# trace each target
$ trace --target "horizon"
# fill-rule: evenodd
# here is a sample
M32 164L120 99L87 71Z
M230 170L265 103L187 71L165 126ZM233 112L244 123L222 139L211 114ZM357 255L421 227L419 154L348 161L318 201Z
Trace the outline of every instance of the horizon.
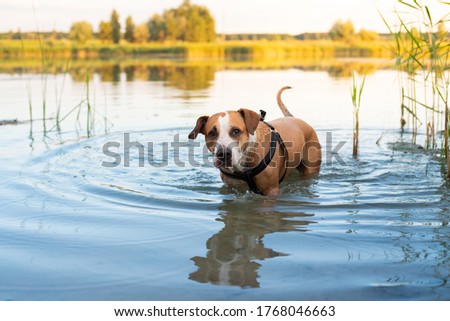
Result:
M279 0L276 5L271 0L248 0L244 1L231 0L226 3L219 0L191 0L192 3L208 7L216 22L216 33L221 34L283 34L296 35L304 33L321 33L328 32L336 20L346 21L351 19L357 32L361 29L371 30L380 33L390 33L380 16L379 11L390 21L398 1L384 0L347 0L343 1L323 0L316 1L300 0ZM68 32L72 23L79 21L86 21L92 24L94 31L98 31L99 22L109 20L112 10L117 10L123 28L126 16L131 16L136 24L145 23L153 14L162 14L164 10L179 6L184 0L163 0L151 1L133 0L123 1L117 0L105 1L69 0L62 3L55 0L19 0L14 3L6 3L6 0L0 0L1 13L0 26L0 32L4 33L12 31L31 32L50 32L55 31ZM441 5L436 1L423 1L430 6L431 15L439 15ZM274 21L268 27L266 21Z

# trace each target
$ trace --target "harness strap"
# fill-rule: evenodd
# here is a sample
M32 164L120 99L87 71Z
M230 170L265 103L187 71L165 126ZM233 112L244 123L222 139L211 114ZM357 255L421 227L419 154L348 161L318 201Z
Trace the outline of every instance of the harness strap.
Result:
M259 174L269 165L273 158L275 154L277 146L277 142L279 144L284 156L285 160L285 168L284 173L279 181L280 184L283 180L287 172L287 168L288 152L286 147L281 137L274 127L262 119L266 115L262 113L261 121L267 126L268 126L271 132L271 141L269 150L264 159L255 167L251 169L247 170L243 172L229 172L223 171L220 167L220 171L226 176L235 179L243 180L248 184L249 190L257 194L262 194L257 187L255 180L255 176Z

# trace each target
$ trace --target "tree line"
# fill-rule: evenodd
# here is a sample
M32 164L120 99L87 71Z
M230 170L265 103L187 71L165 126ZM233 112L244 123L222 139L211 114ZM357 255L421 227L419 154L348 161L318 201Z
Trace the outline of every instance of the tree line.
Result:
M214 20L206 8L190 4L189 1L185 1L179 8L166 10L163 15L156 14L146 23L136 26L131 16L127 17L125 24L125 29L123 35L123 39L131 43L141 43L149 41L167 41L208 42L214 40L216 36L214 28ZM353 24L350 20L344 21L338 20L333 25L328 33L305 33L296 37L298 40L317 40L328 39L339 41L351 42L355 40L370 41L375 41L380 39L379 33L363 29L357 33ZM108 42L119 43L122 36L118 13L114 10L109 21L101 21L99 27L98 38L103 41ZM83 43L93 37L92 27L88 22L77 22L73 24L69 34L69 38L80 43ZM225 40L286 40L294 38L288 35L277 35L261 34L257 35L245 34L238 35L226 35Z
M179 7L166 10L162 15L158 14L153 15L146 23L136 24L131 16L126 17L124 29L119 20L119 15L117 11L113 10L109 20L100 22L98 29L97 38L105 42L111 42L117 44L123 39L131 43L143 43L151 41L176 41L199 42L206 42L213 41L216 37L215 24L215 20L206 7L193 4L188 0L185 0ZM69 33L69 39L80 43L84 43L94 37L93 26L88 22L80 21L72 24Z
M193 4L189 0L185 0L179 7L166 10L161 14L154 14L146 23L136 24L131 16L126 17L125 26L121 25L118 12L113 10L108 21L100 21L96 33L91 23L84 21L80 21L73 23L68 33L54 31L41 33L31 32L23 33L19 31L0 34L0 39L37 39L41 37L45 39L69 39L77 43L83 44L92 39L98 39L105 43L113 43L117 44L122 40L132 43L161 42L168 41L203 42L213 41L217 38L225 40L266 40L270 41L287 40L331 40L351 43L355 41L368 41L387 40L393 37L389 34L379 34L373 31L362 29L357 33L351 20L344 21L336 20L328 32L318 33L307 32L298 35L278 34L216 34L214 18L206 7ZM445 25L442 23L438 25L438 34L446 33Z

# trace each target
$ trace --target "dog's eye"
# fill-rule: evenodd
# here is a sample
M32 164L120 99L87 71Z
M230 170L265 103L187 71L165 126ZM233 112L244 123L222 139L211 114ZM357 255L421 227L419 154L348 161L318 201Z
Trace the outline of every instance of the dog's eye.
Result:
M237 128L233 128L232 131L232 135L235 136L239 136L241 134L241 130Z
M216 135L216 131L215 130L211 130L208 134L209 139L210 138L214 138Z

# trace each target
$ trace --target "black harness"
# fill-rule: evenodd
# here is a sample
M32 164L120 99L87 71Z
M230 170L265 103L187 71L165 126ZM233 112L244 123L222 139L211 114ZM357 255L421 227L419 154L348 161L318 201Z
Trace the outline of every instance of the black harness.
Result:
M284 156L285 162L285 168L284 173L279 181L280 184L283 180L287 171L288 151L280 135L272 125L264 121L264 119L266 112L262 110L260 112L261 117L260 121L261 121L270 129L271 135L271 139L269 151L266 155L264 159L255 167L242 172L227 172L220 168L221 173L222 173L226 176L234 179L243 180L247 183L250 191L257 194L262 194L260 190L256 187L255 176L259 174L269 165L273 158L275 154L277 146L277 142L279 144Z

